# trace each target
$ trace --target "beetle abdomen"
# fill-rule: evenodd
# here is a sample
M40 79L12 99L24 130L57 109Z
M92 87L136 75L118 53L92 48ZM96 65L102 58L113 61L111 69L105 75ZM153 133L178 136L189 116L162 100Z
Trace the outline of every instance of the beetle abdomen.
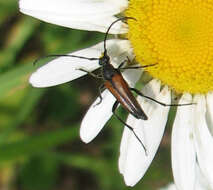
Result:
M111 80L106 80L104 84L106 88L110 91L121 105L130 113L135 117L138 119L140 119L147 120L148 118L144 112L136 99L130 90L128 85L119 72L112 77L111 76Z

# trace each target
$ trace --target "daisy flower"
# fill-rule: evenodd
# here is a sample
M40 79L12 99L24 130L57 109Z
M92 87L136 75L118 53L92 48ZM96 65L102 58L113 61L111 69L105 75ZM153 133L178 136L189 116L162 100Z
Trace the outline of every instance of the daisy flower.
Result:
M119 65L127 56L131 59L135 58L138 63L145 65L158 63L157 67L149 67L145 69L153 79L141 90L145 95L167 104L171 104L171 91L181 95L180 104L195 102L195 105L178 107L172 131L172 166L175 184L178 189L184 190L195 189L198 177L196 171L198 167L209 188L213 190L213 140L212 136L213 112L213 13L213 0L99 0L60 0L20 0L19 4L21 12L47 22L67 27L78 29L105 32L111 23L116 20L118 14L134 18L138 21L128 20L128 24L120 22L113 26L110 32L114 34L124 34L125 38L107 40L107 49L113 65ZM148 155L146 155L140 144L131 131L125 127L120 147L119 170L124 177L125 183L129 186L133 186L142 178L152 161L161 141L170 108L162 106L146 99L137 97L148 117L147 121L136 119L130 114L127 119L127 123L134 128L135 132L139 135L146 147ZM97 61L91 61L75 58L60 57L48 63L31 75L30 82L34 87L46 87L56 85L73 80L86 74L76 69L84 67L87 71L93 71L99 67ZM112 115L112 106L115 101L114 97L107 91L103 91L103 101L100 105L93 107L99 101L98 98L89 109L81 124L80 135L83 141L87 143L94 139L107 121ZM89 48L72 53L72 54L87 57L99 57L103 49L103 42ZM143 71L135 70L126 70L123 75L130 85L134 86Z

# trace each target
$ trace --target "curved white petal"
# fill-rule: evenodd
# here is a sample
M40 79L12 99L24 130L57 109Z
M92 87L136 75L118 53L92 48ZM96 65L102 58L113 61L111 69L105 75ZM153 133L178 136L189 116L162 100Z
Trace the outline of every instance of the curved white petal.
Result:
M130 130L126 127L124 127L121 143L120 148L119 166L120 173L123 174L125 173L125 166L128 152L128 148L131 143L130 144L131 138L135 138L133 137L132 136L132 131ZM127 124L133 127L136 125L136 121L137 121L130 113L129 115L126 122Z
M100 98L97 98L96 100L90 107L83 119L81 124L80 131L80 136L83 142L88 143L94 139L104 126L107 121L109 120L112 115L112 108L115 101L116 100L112 94L107 90L105 90L102 94L102 98L103 98L101 103L97 105L98 102L100 102Z
M86 74L88 74L84 72L77 69L82 68L88 71L92 71L100 67L98 63L98 60L94 61L79 58L67 57L63 57L63 56L53 60L41 67L35 72L31 75L30 79L30 83L35 87L48 87L64 83L73 80L82 76ZM103 51L103 42L100 43L96 45L70 54L70 55L74 55L86 57L96 58L100 57L100 56ZM106 44L107 44L107 48L110 50L108 52L111 57L111 51L114 50L113 54L117 53L117 55L122 52L122 48L121 47L126 44L127 47L128 41L126 40L108 40Z
M210 187L208 182L204 176L197 163L196 165L196 179L195 190L211 190L212 188Z
M95 31L106 33L107 30L112 22L113 22L118 19L118 18L114 16L102 17L98 17L94 19L86 20L81 19L77 17L72 17L76 19L71 19L68 17L58 16L46 14L44 15L40 13L32 11L30 13L25 11L26 10L22 10L23 13L28 14L39 19L52 24L56 24L57 25L66 27L80 30ZM128 28L126 24L122 22L119 22L112 26L112 27L109 32L111 34L118 34L127 33Z
M197 95L194 100L197 103L195 111L195 125L194 130L195 142L197 154L198 163L204 176L205 176L211 187L212 189L213 187L213 166L212 162L213 158L213 139L211 134L208 128L206 120L206 101L204 96L198 95Z
M19 5L20 9L33 10L41 11L49 13L53 13L57 15L61 15L72 16L77 15L81 17L83 15L87 15L85 16L92 15L93 17L97 17L102 15L107 16L109 16L117 14L122 11L126 8L128 4L128 0L121 0L117 1L111 0L77 0L79 1L71 0L37 0L38 1L30 0L19 0ZM84 18L89 20L89 18L85 17Z
M62 0L59 1L55 0L35 0L37 1L31 0L20 0L19 3L20 10L24 13L50 23L68 27L79 29L106 32L106 30L112 22L116 19L113 15L117 14L122 11L126 8L128 4L128 0L121 0L115 2L111 0L104 0L100 1L94 0L80 0L76 1ZM110 32L113 33L126 32L120 28L122 28L125 25L120 22L114 26Z
M195 105L191 105L187 106L181 106L177 108L177 111L175 119L173 126L172 135L172 165L174 180L177 187L177 189L185 190L194 189L195 183L195 173L196 155L194 145L193 132L192 130L194 126L194 111ZM192 103L192 97L188 94L184 94L181 99L179 103L180 104Z
M133 124L133 128L136 133L140 138L144 144L147 150L147 156L144 150L141 145L132 132L125 128L122 139L121 144L120 154L119 161L119 168L121 173L123 174L126 185L133 186L142 178L152 161L160 143L163 134L167 119L169 108L162 106L144 98L138 97L139 102L147 115L149 119L147 121L136 119L128 118L128 122L131 120L130 124ZM143 93L148 96L154 98L159 101L169 104L171 100L170 92L166 86L160 93L160 83L153 80L143 89ZM131 115L128 117L132 117Z

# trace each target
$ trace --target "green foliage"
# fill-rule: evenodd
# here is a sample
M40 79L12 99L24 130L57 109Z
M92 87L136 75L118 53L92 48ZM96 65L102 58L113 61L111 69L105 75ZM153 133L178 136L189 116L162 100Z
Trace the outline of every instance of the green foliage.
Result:
M28 79L30 75L42 62L35 66L32 64L35 59L42 55L64 53L87 47L103 40L103 34L95 32L80 31L48 24L19 13L17 2L16 0L0 0L0 184L8 189L40 190L57 189L100 189L104 190L113 189L128 189L124 184L122 177L119 173L117 163L119 152L119 147L122 131L122 126L116 119L112 119L108 124L113 126L104 130L92 143L86 145L80 141L79 134L79 126L84 113L96 96L98 91L98 86L95 80L83 78L60 86L44 89L34 89L28 83ZM169 170L168 161L169 156L168 151L168 147L166 144L162 149L164 154L158 156L151 168L140 183L132 189L155 189L171 180L171 174L163 172ZM126 112L119 112L123 117Z

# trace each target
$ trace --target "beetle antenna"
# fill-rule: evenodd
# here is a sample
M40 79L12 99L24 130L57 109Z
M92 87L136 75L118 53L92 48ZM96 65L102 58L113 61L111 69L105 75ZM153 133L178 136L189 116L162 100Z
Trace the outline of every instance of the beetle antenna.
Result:
M94 60L99 60L99 58L91 58L79 56L66 54L63 55L62 53L62 55L58 54L50 54L52 55L48 55L37 58L33 63L33 65L36 65L38 61L42 60L41 59L53 57L61 57L62 56L67 57L71 57L85 59L93 61Z
M119 21L130 19L137 20L135 18L131 17L121 17L123 18L118 18L118 19L111 23L106 32L104 40L104 55L107 54L106 44L106 40L109 32L113 25Z

